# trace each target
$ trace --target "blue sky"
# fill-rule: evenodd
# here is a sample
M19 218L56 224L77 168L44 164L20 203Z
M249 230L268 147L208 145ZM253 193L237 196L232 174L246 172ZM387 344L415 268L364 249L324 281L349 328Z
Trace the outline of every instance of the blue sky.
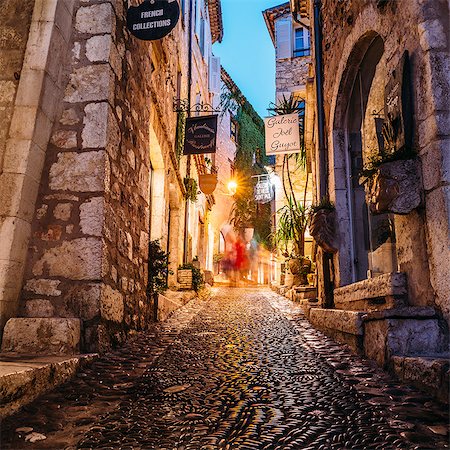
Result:
M268 116L267 110L270 102L274 100L275 94L275 55L274 48L262 15L262 10L281 4L284 0L221 0L224 29L224 37L221 44L217 43L213 45L213 53L221 58L221 64L230 75L246 97L262 117Z

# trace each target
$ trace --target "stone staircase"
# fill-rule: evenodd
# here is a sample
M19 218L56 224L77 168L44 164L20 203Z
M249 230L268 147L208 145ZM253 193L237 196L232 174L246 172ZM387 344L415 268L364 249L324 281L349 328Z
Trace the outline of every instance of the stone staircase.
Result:
M448 330L446 324L441 318L437 310L431 307L408 306L407 297L407 282L406 275L402 273L391 273L342 287L334 290L335 309L325 309L317 307L311 301L303 302L305 314L313 325L337 341L348 345L356 352L376 361L380 366L393 372L401 379L413 384L431 393L443 401L448 402L449 369L448 350Z

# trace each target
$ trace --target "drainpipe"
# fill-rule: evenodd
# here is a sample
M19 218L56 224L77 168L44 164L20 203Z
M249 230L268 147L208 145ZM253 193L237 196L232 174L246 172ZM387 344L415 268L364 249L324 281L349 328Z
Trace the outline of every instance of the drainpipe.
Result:
M318 143L319 149L318 153L319 167L319 200L324 197L328 197L328 157L325 133L325 120L323 90L323 69L322 36L321 9L321 0L314 0L313 8L314 14L314 47L316 86L317 112L318 126ZM331 276L331 268L333 255L323 252L322 265L325 302L324 306L327 308L333 308L334 304L333 291L334 288Z
M188 77L187 84L188 82L187 105L187 117L190 117L191 103L191 93L192 71L192 24L193 0L189 0L189 9L188 32ZM186 198L185 207L185 217L184 238L183 259L183 263L186 264L188 263L188 240L189 232L188 234L189 214L189 200L190 199ZM187 164L186 177L190 177L191 167L191 155L187 155Z

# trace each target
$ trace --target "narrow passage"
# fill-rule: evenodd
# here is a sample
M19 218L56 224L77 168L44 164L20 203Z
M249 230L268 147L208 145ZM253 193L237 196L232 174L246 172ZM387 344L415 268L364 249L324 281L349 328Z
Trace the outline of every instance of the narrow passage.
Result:
M5 421L2 427L2 448L202 449L329 449L448 448L446 437L438 433L447 423L444 407L419 391L401 385L375 366L354 355L313 329L304 318L299 307L266 289L218 288L209 301L198 300L185 307L167 322L138 337L118 351L107 355L82 371L75 379L27 407L25 411ZM44 434L48 438L31 444L14 430L19 427L33 427L34 431Z

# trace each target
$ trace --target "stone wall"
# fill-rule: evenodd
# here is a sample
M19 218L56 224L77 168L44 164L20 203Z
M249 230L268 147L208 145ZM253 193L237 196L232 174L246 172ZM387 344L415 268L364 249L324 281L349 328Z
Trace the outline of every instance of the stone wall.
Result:
M342 124L352 85L352 78L370 40L379 35L384 41L384 51L380 64L384 65L388 78L396 67L406 49L411 54L414 115L414 145L422 161L422 171L425 193L425 208L405 216L396 216L395 223L397 234L397 254L400 271L407 272L409 300L413 305L435 304L450 320L450 294L448 282L450 275L450 265L448 259L449 241L450 181L448 177L450 166L448 155L449 138L450 80L448 64L449 58L449 19L448 2L444 0L417 0L399 3L391 0L380 6L372 0L342 2L338 0L324 0L322 4L323 34L325 111L330 165L330 196L336 203L340 218L341 252L335 259L337 286L351 283L350 266L351 262L347 238L350 234L345 155L346 147ZM424 266L423 261L428 259L428 266Z
M72 21L73 1L67 0L56 2L52 0L42 0L38 2L27 2L25 9L22 2L7 2L1 5L4 21L1 56L2 75L7 78L14 78L18 83L6 80L2 89L4 94L2 110L8 118L2 125L0 176L0 272L0 330L8 319L17 313L19 295L21 287L28 244L31 232L31 222L34 214L35 204L47 147L53 122L60 107L64 77L63 68L71 32L70 22Z
M146 294L147 280L147 261L151 211L151 160L156 158L164 176L154 188L168 200L170 184L182 193L174 152L176 116L172 109L172 98L175 94L177 67L184 63L171 56L184 53L179 42L182 37L181 26L161 42L151 43L139 41L129 35L125 25L127 2L115 1L84 0L75 3L70 50L65 66L67 77L61 111L53 128L48 148L33 226L21 306L21 314L28 317L78 317L82 319L82 349L86 351L104 350L123 341L130 330L144 329L153 318L153 302ZM166 224L169 216L163 211L159 237L164 237L163 248L167 241ZM155 146L156 137L159 155L151 154L149 147ZM163 210L168 209L168 201L163 201ZM150 124L154 134L150 135Z
M306 87L309 65L311 61L311 57L296 57L294 58L276 60L276 89L277 93L285 93L294 92L300 90L304 91Z
M33 9L33 2L24 2L20 0L6 0L1 4L0 17L0 171L3 167L5 146L11 122L14 106L14 102L18 86L26 47Z

